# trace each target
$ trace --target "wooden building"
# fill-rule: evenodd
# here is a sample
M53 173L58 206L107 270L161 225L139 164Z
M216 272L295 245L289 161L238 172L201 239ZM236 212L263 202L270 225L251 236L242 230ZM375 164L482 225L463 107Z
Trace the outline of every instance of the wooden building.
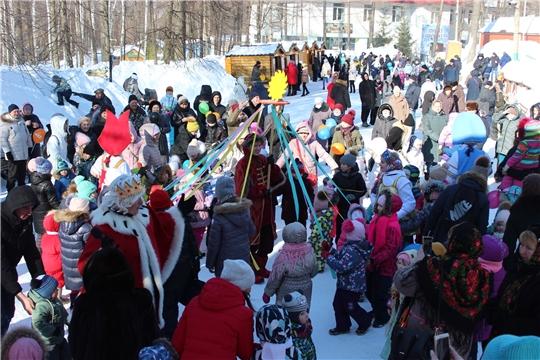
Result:
M114 48L113 55L116 56L119 60L124 61L142 61L146 60L144 54L140 48L134 45L126 45L124 49L124 56L122 59L121 54L121 47Z
M513 40L514 24L514 17L500 17L495 20L481 29L480 30L481 37L480 40L480 47L483 47L487 43L493 40ZM520 25L519 32L520 40L528 40L538 42L540 43L540 17L532 15L531 16L521 17L520 20Z
M253 67L258 60L261 64L260 69L268 80L278 70L284 70L286 65L286 59L287 53L280 43L274 43L270 44L236 45L225 56L225 67L227 72L236 78L243 75L246 85L250 83Z
M294 61L296 65L297 63L298 65L300 49L298 48L297 43L296 41L283 41L280 43L286 52L286 59L285 66L287 66L290 61Z

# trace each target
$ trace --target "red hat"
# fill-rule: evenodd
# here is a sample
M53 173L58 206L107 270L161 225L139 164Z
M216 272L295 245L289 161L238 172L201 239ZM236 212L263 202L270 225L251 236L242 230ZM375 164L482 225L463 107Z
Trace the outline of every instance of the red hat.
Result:
M122 113L119 118L116 118L115 114L108 110L106 110L107 116L105 125L101 134L98 139L98 142L104 151L105 151L110 155L119 156L122 152L131 142L131 135L128 122L129 122L129 110Z
M343 106L341 104L337 103L336 105L335 103L334 109L339 109L342 113L343 111Z
M356 113L354 110L349 110L349 112L343 116L342 121L344 123L348 124L349 126L353 126L354 124L354 120Z
M162 210L170 208L173 204L167 192L161 189L157 189L152 192L149 197L149 206L152 208L156 211Z
M400 210L403 204L402 200L401 199L398 195L394 194L392 194L392 198L391 213L393 214Z
M233 104L231 107L232 111L235 111L239 106L239 104Z

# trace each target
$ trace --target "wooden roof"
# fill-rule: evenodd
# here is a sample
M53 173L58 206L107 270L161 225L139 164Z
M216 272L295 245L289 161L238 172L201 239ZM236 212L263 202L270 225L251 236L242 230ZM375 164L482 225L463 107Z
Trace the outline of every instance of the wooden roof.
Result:
M255 56L270 55L275 56L283 54L287 52L280 43L270 43L268 44L263 44L241 45L235 45L226 55L226 57L235 56Z

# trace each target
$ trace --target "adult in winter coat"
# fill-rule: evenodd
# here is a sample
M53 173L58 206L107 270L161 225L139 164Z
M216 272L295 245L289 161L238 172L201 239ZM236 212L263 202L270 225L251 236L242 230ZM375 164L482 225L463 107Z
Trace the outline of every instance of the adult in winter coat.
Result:
M252 90L249 95L249 100L246 107L245 107L241 110L249 117L253 115L262 105L260 102L261 98L260 94L254 90ZM263 110L261 114L261 118L265 119L264 118L265 115Z
M213 212L212 223L208 236L208 240L206 262L206 267L216 274L216 277L220 277L222 273L224 265L224 261L228 259L238 259L250 263L250 255L249 238L254 235L256 229L250 217L249 209L252 203L249 199L241 198L235 195L234 179L227 177L220 177L216 183L216 195L218 202L214 208Z
M428 68L427 65L422 65L420 69L420 71L418 75L418 82L421 87L429 78L431 81L431 73Z
M28 131L32 139L33 147L31 152L29 155L29 159L35 158L40 156L40 143L35 143L32 136L34 132L38 129L43 128L43 125L37 115L33 113L34 109L30 102L24 102L22 105L22 116L25 121Z
M225 266L221 278L212 278L204 286L199 296L191 300L184 310L172 339L172 344L182 359L234 359L239 358L243 360L249 359L253 351L253 331L254 327L253 312L248 296L252 286L255 282L253 272L247 263L242 260L225 260ZM246 300L250 307L246 307Z
M197 122L199 123L200 131L201 137L200 135L200 140L204 142L206 134L205 119L205 115L199 110L199 106L201 102L206 102L210 106L212 99L212 89L210 85L202 85L201 88L200 94L196 96L193 103L193 107L197 114Z
M296 95L296 90L297 78L298 70L294 62L295 61L290 61L285 70L285 74L287 75L287 79L288 89L287 96L292 96Z
M499 69L499 60L500 60L498 56L494 51L489 59L489 64L492 70L490 76L490 80L492 81L496 81L498 77Z
M133 123L137 132L138 132L142 125L145 123L146 113L140 105L137 99L134 95L130 95L128 101L128 105L124 108L123 112L129 111L129 121Z
M489 201L487 197L487 181L485 176L471 170L461 175L458 180L457 184L449 186L437 199L432 209L431 213L424 229L424 235L430 234L433 238L442 243L447 241L448 232L451 227L465 221L471 222L483 235L487 231L489 212ZM447 208L454 212L449 215L445 214ZM456 195L462 200L456 203Z
M323 89L321 90L325 90L327 84L330 80L332 76L332 68L330 64L326 58L325 58L322 66L320 76L323 82Z
M309 174L318 175L318 168L313 158L304 147L304 146L317 158L319 162L325 161L332 171L338 168L337 164L333 159L317 140L313 139L312 133L309 124L305 121L298 124L295 129L296 133L300 136L296 139L292 139L289 143L289 147L292 153L292 159L290 160L298 159L303 163L307 173ZM288 159L288 153L286 150L275 163L280 167L283 167Z
M440 83L443 78L443 73L445 69L445 61L439 56L437 56L437 58L433 66L433 73L432 75L438 90Z
M362 112L361 116L363 127L365 123L367 126L367 121L370 111L373 111L376 105L375 103L376 99L376 90L375 85L373 81L369 79L369 76L365 71L362 75L362 80L359 85L359 93L362 104Z
M66 289L73 291L77 294L81 289L83 284L83 280L78 268L78 262L88 239L92 228L90 222L89 201L85 199L77 197L71 197L67 205L67 209L55 211L54 220L60 224L59 234L61 246L62 260L62 266ZM72 305L76 297L72 296Z
M461 71L462 67L462 63L461 58L457 55L456 54L453 58L455 67L456 67L458 74L459 75Z
M353 63L353 65L349 67L349 78L348 76L349 84L349 88L350 88L349 92L352 93L356 93L356 89L355 84L356 78L358 74L358 72L356 67Z
M17 268L20 261L24 256L26 265L32 278L45 273L40 254L36 246L33 230L32 210L39 206L39 201L31 187L27 186L20 186L9 192L1 208L1 293L1 336L5 334L15 313L15 297L19 300L28 314L31 314L34 305L32 301L23 294L21 285L18 280L18 273Z
M491 119L492 115L493 115L495 106L496 98L495 90L491 81L487 81L484 85L480 91L480 95L478 101L479 107L479 111L480 115L484 118Z
M522 117L519 104L510 104L505 106L504 111L497 113L493 115L493 123L501 125L501 133L497 140L496 152L499 156L499 162L501 162L512 147L514 147L514 142L519 123Z
M167 139L168 135L167 134L171 132L171 128L169 120L169 116L162 115L161 112L160 107L158 107L159 103L157 102L152 102L153 106L151 107L152 111L149 115L147 119L145 119L145 123L149 123L157 125L160 131L160 136L158 142L158 147L163 163L168 162L169 149L169 145Z
M313 81L316 82L320 76L319 72L321 63L320 59L316 56L314 56L313 60L312 69L313 77Z
M415 112L417 108L418 110L419 99L421 91L421 87L420 86L416 81L416 75L415 77L414 75L409 77L409 85L406 92L405 97L409 106L410 110L412 110Z
M181 163L182 163L189 158L187 154L187 148L189 144L192 140L197 138L197 133L199 129L198 123L195 117L191 116L185 119L185 122L182 118L178 130L179 131L178 135L175 139L175 143L173 145L170 150L170 156L177 155L180 159Z
M301 77L302 89L302 95L300 96L304 96L309 95L309 92L306 85L309 81L309 73L308 66L307 64L303 64L302 67Z
M310 114L308 121L311 128L312 133L316 134L318 130L321 125L325 125L327 119L331 117L332 111L328 105L323 99L322 97L316 97L315 100L315 104Z
M410 110L408 103L404 96L402 95L401 90L397 85L393 89L393 95L390 97L389 104L393 109L393 116L399 121L404 122L409 114Z
M454 96L454 98L456 102L456 107L453 112L462 112L466 111L466 104L464 91L462 86L457 83L459 82L455 81L450 83L450 85L452 88L452 92Z
M427 91L432 91L434 94L438 92L437 91L434 81L433 83L429 78L421 87L420 98L423 99Z
M511 58L505 51L503 51L503 55L500 60L499 62L501 70L507 63L508 63L513 60Z
M308 203L313 204L315 194L312 182L308 178L308 173L306 173L304 165L299 160L295 160L296 164L300 172L301 176L297 176L295 171L291 165L283 168L284 173L289 172L292 178L292 182L286 173L286 180L284 184L275 190L273 194L276 196L283 195L281 206L281 218L285 223L287 225L294 222L298 222L305 226L308 218ZM303 192L303 188L305 189L307 196ZM298 206L298 214L296 211L296 206ZM296 192L293 192L293 186L294 188Z
M514 267L520 257L516 251L516 242L522 232L528 229L530 225L540 223L540 174L530 174L523 179L522 186L522 192L510 209L510 216L507 221L505 230L503 240L508 246L510 255L503 261L504 268L508 271Z
M442 110L442 105L440 101L434 101L431 110L422 118L423 134L423 141L422 150L426 164L440 162L441 158L440 150L438 148L438 139L443 129L447 124L448 120L446 115ZM430 166L428 164L428 171Z
M455 66L453 59L451 59L448 65L445 67L443 75L443 80L445 85L452 83L450 82L458 81L459 75L459 74Z
M338 78L335 83L330 93L330 97L333 99L335 104L342 104L344 111L351 108L350 96L349 96L347 80L342 78Z
M377 115L379 110L379 108L383 103L383 85L384 85L381 81L380 77L376 77L374 81L375 91L375 105L373 109L371 109L370 114L370 120L369 124L373 126L374 126L377 119Z
M212 100L210 104L210 108L212 112L217 112L220 116L222 118L226 111L226 107L221 103L222 101L222 96L220 92L215 90L212 94Z
M489 272L483 269L478 259L483 251L483 245L481 233L473 224L465 222L455 226L449 235L448 250L442 257L429 256L419 260L415 265L405 267L397 271L394 277L394 285L399 292L409 298L414 298L407 327L414 330L433 334L438 313L441 324L449 334L451 343L461 357L467 358L473 341L473 337L476 326L484 316L491 292L492 283ZM441 282L443 287L439 312L439 298Z
M155 169L163 165L163 163L158 146L160 135L160 130L158 126L154 124L145 124L140 128L139 133L142 139L142 145L139 154L139 161L143 167L148 167L148 169Z
M86 100L91 102L92 103L96 102L99 103L100 107L102 107L106 105L110 106L111 110L111 112L116 113L113 105L111 100L104 93L104 89L100 88L99 88L94 91L94 95L91 95L74 92L72 94L75 96L81 97Z
M479 72L479 76L483 76L487 66L487 64L482 53L478 53L477 57L473 64L473 68Z
M482 86L482 82L479 77L479 73L478 70L472 70L471 72L471 76L467 82L467 88L468 90L466 98L467 101L478 101L478 100L480 96L480 90Z
M435 93L432 91L427 91L424 95L421 107L422 109L422 116L425 116L431 109L433 102L435 99Z
M448 117L449 114L453 112L457 112L457 99L454 95L452 91L452 88L448 83L444 88L443 92L442 92L438 95L437 100L438 101L442 104L442 112Z
M123 89L131 94L136 95L138 99L144 100L144 95L140 90L138 84L138 76L136 73L132 73L132 75L124 81L123 85Z
M176 139L179 133L179 130L183 123L187 122L189 117L197 118L197 116L194 110L190 108L190 104L186 96L182 96L178 98L178 103L174 110L172 119L171 124L174 130L174 139Z
M388 104L382 104L379 109L377 116L377 120L373 129L371 139L373 140L374 138L381 137L386 139L393 125L397 120L394 116L394 112L392 107Z
M26 165L32 146L32 141L24 119L20 114L18 106L12 103L8 108L8 112L2 114L0 118L1 124L0 142L5 158L8 162L8 175L6 188L8 192L15 187L15 183L22 187L25 183L26 171Z
M412 114L409 114L404 122L396 121L391 128L388 135L385 140L389 149L396 151L403 150L403 153L407 153L408 148L409 144L409 139L412 133L412 130L415 124L414 119Z
M150 291L137 284L137 277L130 266L129 262L121 251L125 252L128 257L133 256L128 249L137 252L137 241L134 236L131 245L117 247L104 245L100 250L101 242L97 240L95 252L88 260L82 270L83 281L85 292L76 298L69 327L69 342L71 353L74 359L135 359L143 347L150 346L160 335L157 318ZM116 244L118 239L113 236Z
M257 60L254 66L253 67L251 75L251 81L257 81L261 80L261 73L262 75L260 68L261 64L260 61Z

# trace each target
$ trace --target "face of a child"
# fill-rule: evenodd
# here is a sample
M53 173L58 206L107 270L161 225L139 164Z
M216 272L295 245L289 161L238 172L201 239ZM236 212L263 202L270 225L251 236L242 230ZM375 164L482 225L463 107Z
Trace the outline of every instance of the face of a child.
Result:
M58 289L55 289L51 295L52 300L53 299L56 299L58 295Z
M335 109L333 112L333 114L337 117L339 117L341 115L341 111L339 109Z
M60 175L64 177L68 175L68 171L66 170L61 170L59 173Z
M309 319L309 315L308 310L303 310L299 315L299 319L300 325L303 325L307 323Z
M419 150L423 149L422 148L422 143L420 142L415 142L415 144L414 144L416 149Z
M440 194L438 191L433 191L430 193L429 200L432 204L433 203L437 200Z
M407 266L408 266L408 265L405 260L400 258L399 260L398 258L396 265L397 263L397 269L400 270Z
M263 144L260 142L256 142L254 146L253 153L253 155L257 156L260 155L261 149L262 151Z
M495 228L496 232L500 233L504 233L505 232L506 224L504 221L498 221L495 226Z
M387 171L387 167L388 163L386 162L384 158L381 157L380 164L380 171L381 173L385 173Z
M381 214L385 205L386 201L386 197L383 195L381 195L377 200L377 202L374 210L377 214Z
M84 153L83 152L82 157L84 160L89 160L91 157L89 154Z

